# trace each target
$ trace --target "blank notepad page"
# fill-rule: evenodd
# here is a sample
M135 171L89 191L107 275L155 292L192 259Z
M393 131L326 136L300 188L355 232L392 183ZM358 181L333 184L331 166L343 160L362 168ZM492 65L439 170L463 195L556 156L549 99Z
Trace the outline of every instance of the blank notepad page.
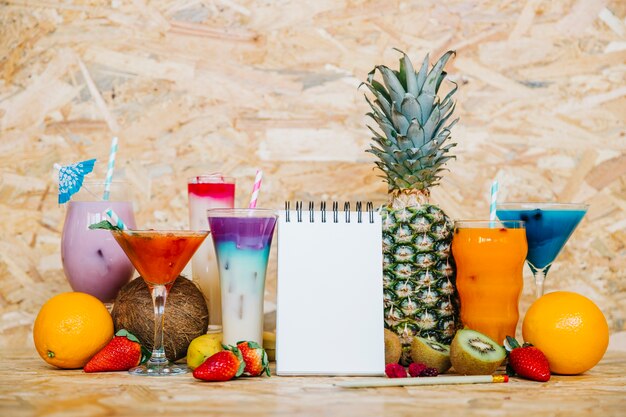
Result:
M289 213L289 222L284 211L280 214L278 230L277 327L277 375L378 375L384 373L384 355L381 221L378 213L369 212L357 213L309 211L304 210L299 217L294 210Z

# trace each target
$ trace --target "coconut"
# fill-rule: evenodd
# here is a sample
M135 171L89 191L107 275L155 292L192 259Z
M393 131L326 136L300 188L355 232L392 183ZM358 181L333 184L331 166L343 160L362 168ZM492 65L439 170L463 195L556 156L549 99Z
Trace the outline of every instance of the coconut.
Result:
M171 362L185 357L189 345L193 339L207 332L208 326L208 307L203 295L195 283L180 275L170 290L166 301L164 317L164 343L166 355ZM125 329L134 334L140 340L141 344L151 350L153 349L154 327L154 308L150 292L143 279L138 278L131 281L122 288L115 300L112 315L116 332L121 329Z

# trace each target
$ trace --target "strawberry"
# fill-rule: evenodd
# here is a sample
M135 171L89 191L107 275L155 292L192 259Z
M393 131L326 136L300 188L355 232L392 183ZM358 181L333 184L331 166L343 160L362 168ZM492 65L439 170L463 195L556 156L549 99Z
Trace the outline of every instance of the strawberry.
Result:
M147 359L147 352L140 344L139 340L133 335L124 329L118 331L113 339L102 349L92 357L84 367L84 372L91 373L95 372L118 371L124 371L138 365Z
M243 341L238 342L237 347L241 353L245 364L244 375L251 376L258 376L264 373L268 376L270 376L269 362L265 350L255 342L251 341Z
M537 348L526 342L521 348L519 344L513 337L507 336L506 340L511 349L509 353L509 363L507 367L507 373L512 376L515 374L524 378L541 382L545 382L549 380L551 375L548 361L543 353Z
M206 381L227 381L239 376L242 374L245 366L241 353L236 347L225 346L225 350L216 353L210 357L193 371L193 377Z

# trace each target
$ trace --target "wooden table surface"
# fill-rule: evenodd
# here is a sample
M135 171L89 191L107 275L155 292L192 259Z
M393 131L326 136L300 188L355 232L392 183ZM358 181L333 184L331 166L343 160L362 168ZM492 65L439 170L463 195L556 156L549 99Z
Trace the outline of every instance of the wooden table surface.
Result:
M588 373L577 376L554 376L547 384L515 379L506 384L348 389L333 387L333 382L355 378L339 377L294 377L244 378L223 383L208 383L197 381L190 374L166 378L150 378L131 376L124 372L95 374L86 374L79 370L58 370L48 366L31 350L19 352L2 350L0 358L0 417L38 416L141 416L170 415L192 416L199 415L224 416L241 415L274 416L315 415L340 416L414 416L423 413L433 416L463 415L468 416L626 416L626 352L608 352L600 363Z

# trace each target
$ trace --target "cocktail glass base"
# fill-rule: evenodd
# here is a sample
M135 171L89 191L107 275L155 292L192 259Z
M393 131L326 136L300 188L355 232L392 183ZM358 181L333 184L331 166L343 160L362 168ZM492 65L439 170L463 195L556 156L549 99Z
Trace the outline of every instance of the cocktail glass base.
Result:
M153 364L147 363L143 365L132 368L128 371L131 375L142 376L169 376L183 374L190 372L186 365L180 365L168 362L167 362L163 364Z

